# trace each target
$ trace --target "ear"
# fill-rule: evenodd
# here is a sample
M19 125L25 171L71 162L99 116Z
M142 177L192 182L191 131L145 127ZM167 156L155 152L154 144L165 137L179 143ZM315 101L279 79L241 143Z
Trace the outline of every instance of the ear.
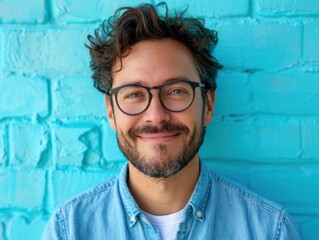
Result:
M115 118L114 114L113 105L111 102L111 96L105 95L104 96L105 103L107 110L107 114L109 122L110 127L114 130L116 130L116 125Z
M205 113L204 114L204 126L208 126L210 123L212 119L214 111L214 105L215 97L215 93L211 91L208 91L206 94L206 105L204 109Z

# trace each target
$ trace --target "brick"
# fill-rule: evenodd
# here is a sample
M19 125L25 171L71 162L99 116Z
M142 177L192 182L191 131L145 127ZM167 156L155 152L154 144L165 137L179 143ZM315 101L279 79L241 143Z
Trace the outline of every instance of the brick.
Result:
M307 115L319 115L319 110L314 103L319 102L319 73L308 73L297 71L292 72L274 73L256 73L251 76L251 84L252 100L255 106L255 111L261 113L283 114L304 116Z
M48 88L47 83L43 79L19 76L10 76L8 77L0 77L0 87L3 91L0 95L0 117L31 117L33 118L38 115L42 117L47 116L49 111L48 96Z
M56 148L55 151L57 162L57 166L60 168L76 167L79 168L83 166L90 165L98 165L102 158L103 158L102 153L100 141L101 137L101 134L98 128L84 127L74 127L70 128L60 127L55 128L55 137L54 139Z
M314 164L290 164L290 166L264 166L256 167L251 173L251 188L264 196L282 204L292 213L297 214L319 215L319 192L314 189L318 189L319 173L319 167Z
M43 75L47 77L54 77L58 75L70 75L89 74L89 51L84 47L89 30L84 28L83 26L65 29L57 28L49 28L46 26L41 26L39 27L22 27L18 29L9 30L4 38L4 49L6 49L6 53L4 58L3 71Z
M171 1L166 1L171 12L174 10L183 10L187 6L189 6L187 13L195 17L203 16L208 17L215 17L236 16L240 16L247 15L249 11L249 0L236 0L214 1L205 0L203 1L192 1L186 2L183 0ZM163 1L160 0L155 0L155 4Z
M237 160L253 162L276 162L280 161L286 162L290 159L298 158L301 152L300 145L300 127L298 121L292 120L280 120L276 118L265 118L230 119L220 120L215 119L207 129L205 141L201 149L202 157L214 159Z
M218 24L216 29L219 33L219 42L216 48L216 57L225 67L225 69L237 69L253 71L260 70L276 70L288 67L297 64L301 57L301 43L302 33L300 24L276 23L258 23L253 20L244 20L241 22L228 22L224 21Z
M308 0L297 0L293 1L287 0L256 0L256 10L257 14L265 16L299 16L303 15L307 16L308 15L312 16L313 15L317 15L319 12L319 5L318 1Z
M98 172L71 171L69 170L61 171L57 171L53 173L52 178L52 187L54 195L54 204L56 205L60 204L70 198L71 198L92 187L104 180L118 173L120 169L111 169Z
M8 225L7 236L8 234L8 239L12 240L29 239L41 239L41 237L45 227L47 221L42 216L33 218L30 218L26 216L17 216L13 217Z
M56 118L79 117L106 117L106 110L104 102L104 96L93 87L93 80L88 77L74 77L70 78L64 78L53 82L53 100L54 106L53 113Z
M46 14L45 4L45 0L32 0L28 1L27 6L22 6L20 0L4 0L0 1L0 22L7 23L44 23L47 17Z
M127 0L122 0L120 3L116 1L101 1L97 0L89 1L81 0L77 1L63 0L53 0L52 3L53 14L52 15L55 22L64 23L68 23L81 22L79 23L87 22L91 22L100 21L108 18L113 15L116 9L123 6L128 6L135 5L135 3L131 1ZM135 2L138 3L138 1Z
M309 120L311 119L302 121L302 148L303 152L302 157L308 159L317 159L319 155L319 147L318 149L319 143L319 137L318 139L319 133L319 121L315 120Z
M50 156L48 155L49 141L49 131L46 127L39 125L35 125L24 123L16 123L11 126L10 131L10 143L11 145L10 164L12 166L17 166L22 165L25 167L27 166L32 168L35 167L41 167L46 164Z
M215 102L214 111L214 115L219 117L221 116L236 115L240 115L249 114L253 112L253 103L249 86L249 79L248 74L232 72L226 72L224 71L219 73L217 80L217 86Z
M126 161L126 159L125 157L122 153L118 145L116 138L116 131L115 131L110 127L108 123L104 124L106 125L103 125L104 136L103 141L103 154L107 163L115 161L116 162L121 162Z
M20 208L28 210L35 209L40 209L42 206L44 194L45 182L45 172L38 170L28 170L30 171L22 170L4 169L0 169L0 190L1 194L0 203L1 208Z
M0 167L3 166L5 166L7 163L7 157L8 155L7 150L8 152L7 146L8 148L6 141L6 130L5 126L0 125Z
M316 46L319 41L319 21L313 21L305 23L304 28L304 35L303 46L304 52L303 56L305 61L319 61L319 50ZM318 67L317 70L318 72Z

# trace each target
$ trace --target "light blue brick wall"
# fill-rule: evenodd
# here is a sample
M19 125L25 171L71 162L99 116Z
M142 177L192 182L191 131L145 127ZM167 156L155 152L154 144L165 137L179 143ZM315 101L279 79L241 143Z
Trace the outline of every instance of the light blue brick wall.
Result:
M124 161L116 143L114 131L109 128L103 98L93 87L90 79L89 54L84 45L87 35L92 33L101 21L110 16L119 6L139 4L140 0L105 1L37 0L24 1L18 0L2 0L0 7L0 240L39 239L48 218L58 204L118 172ZM173 0L167 1L170 8L180 9L188 3L190 15L204 17L207 25L218 30L220 40L215 55L226 66L219 75L214 120L209 127L201 155L207 164L217 172L241 183L259 193L284 205L291 213L304 240L316 240L319 235L319 36L319 0L314 0L206 0L198 1ZM156 4L160 1L154 0L148 2Z

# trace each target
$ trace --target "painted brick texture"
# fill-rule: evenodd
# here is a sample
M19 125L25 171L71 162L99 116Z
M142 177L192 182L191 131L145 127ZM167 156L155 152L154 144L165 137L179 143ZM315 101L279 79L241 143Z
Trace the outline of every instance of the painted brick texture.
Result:
M58 204L105 179L118 173L125 160L117 145L114 132L108 125L103 95L93 88L88 50L84 46L88 34L92 34L99 23L110 16L118 7L143 3L139 0L106 1L30 0L27 5L21 0L2 0L0 7L0 240L39 239L48 218ZM303 239L314 240L319 236L319 50L319 2L310 0L247 0L203 1L168 0L169 8L182 9L188 4L190 15L203 17L208 27L218 30L219 42L214 55L225 66L218 76L214 120L208 128L204 144L200 151L202 159L218 173L239 182L266 197L282 204L290 211ZM156 4L158 0L147 1Z
M0 22L5 23L44 23L47 19L48 11L46 11L46 1L44 0L32 0L28 1L28 6L23 7L23 2L20 0L2 0L0 3Z
M6 31L5 32L3 49L5 49L4 55L5 54L2 68L5 73L9 74L13 72L16 73L24 73L30 75L35 74L47 77L70 75L84 74L89 72L88 66L89 64L89 52L83 47L88 31L92 28L83 28L83 26L71 26L67 29L54 27L50 28L46 26L33 26L27 27L25 24L22 28L20 25L16 28L11 28Z
M45 117L49 112L49 104L48 89L47 82L41 78L35 77L26 77L21 75L19 76L6 76L0 77L0 87L3 91L0 97L0 102L5 104L0 104L0 117L27 117L32 118L37 116L37 115ZM14 95L14 101L11 100Z

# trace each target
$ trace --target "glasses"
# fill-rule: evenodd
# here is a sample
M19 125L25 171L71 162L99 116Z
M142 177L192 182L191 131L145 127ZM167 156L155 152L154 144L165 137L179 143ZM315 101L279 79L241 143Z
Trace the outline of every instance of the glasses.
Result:
M210 87L207 85L202 83L185 80L171 80L159 86L148 87L136 84L125 85L118 87L112 89L108 91L108 95L113 96L114 94L117 105L122 112L128 115L137 115L147 110L152 100L152 96L151 89L158 89L158 95L161 105L167 110L173 112L180 112L184 111L189 108L192 104L194 99L196 87L208 89Z

